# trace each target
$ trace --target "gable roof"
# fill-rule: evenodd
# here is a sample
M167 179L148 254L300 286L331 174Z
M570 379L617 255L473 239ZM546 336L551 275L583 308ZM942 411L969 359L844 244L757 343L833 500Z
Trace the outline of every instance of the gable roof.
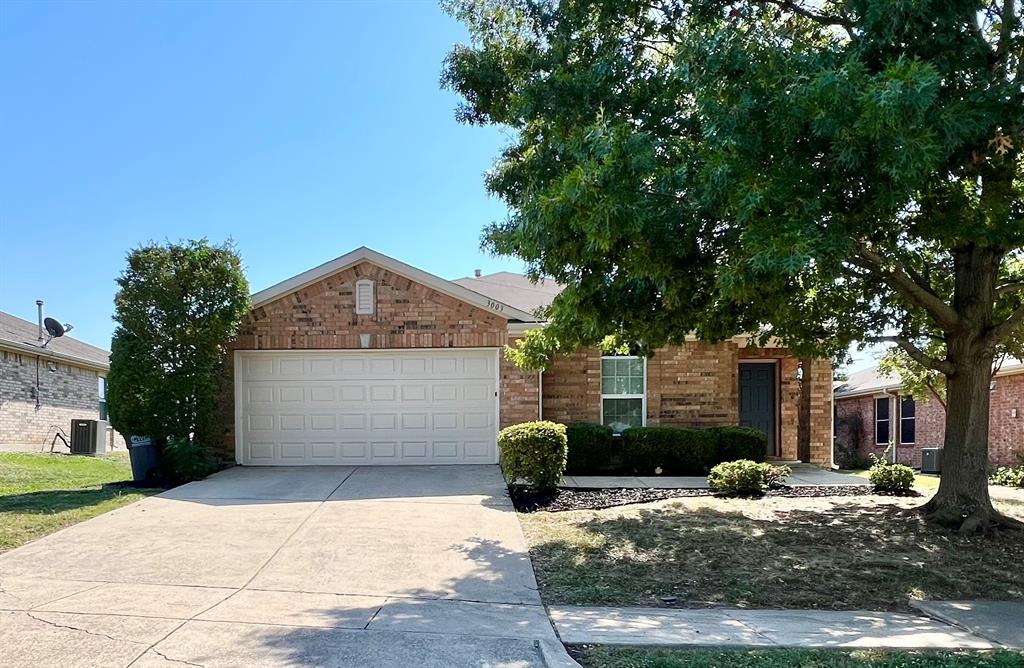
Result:
M900 378L882 374L877 365L869 368L850 374L846 381L840 381L834 384L835 398L843 398L902 390L902 382ZM1024 373L1024 362L1015 358L1007 358L997 372L995 377Z
M52 339L45 349L40 348L38 338L38 324L25 320L4 312L0 312L0 347L62 361L100 370L108 370L110 352L67 336Z
M252 307L256 308L365 261L370 262L396 274L483 309L514 321L536 322L537 318L532 314L502 300L489 297L451 281L446 280L385 255L364 246L316 267L257 292L252 295Z
M524 311L535 313L540 309L548 306L562 290L563 286L550 280L543 280L533 284L527 276L511 272L498 272L478 277L465 277L453 280L452 282L498 301L509 304Z

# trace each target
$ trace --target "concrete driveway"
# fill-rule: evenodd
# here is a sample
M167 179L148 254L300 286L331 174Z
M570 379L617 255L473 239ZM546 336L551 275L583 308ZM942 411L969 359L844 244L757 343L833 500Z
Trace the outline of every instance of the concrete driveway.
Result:
M355 467L235 468L84 522L0 556L0 665L6 666L250 666L545 666L570 661L558 643L540 601L522 533L497 466Z

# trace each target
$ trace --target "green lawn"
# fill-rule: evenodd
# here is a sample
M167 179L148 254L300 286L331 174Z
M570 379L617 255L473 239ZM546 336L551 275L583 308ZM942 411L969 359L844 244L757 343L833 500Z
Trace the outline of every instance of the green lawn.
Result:
M851 497L735 499L697 497L591 511L541 512L520 515L543 600L548 604L648 606L697 606L707 603L763 608L908 610L911 599L956 599L969 598L1024 599L1024 537L1017 531L989 537L964 536L925 525L916 509L925 499L870 496ZM1024 519L1024 502L998 500L995 505L1008 514Z
M1017 668L1024 663L1024 653L1006 651L994 652L945 652L771 649L761 650L684 650L597 647L570 647L570 651L584 668L843 668Z
M127 453L114 453L102 458L50 454L0 453L0 554L45 535L133 502L162 490L130 488L119 484L132 479Z

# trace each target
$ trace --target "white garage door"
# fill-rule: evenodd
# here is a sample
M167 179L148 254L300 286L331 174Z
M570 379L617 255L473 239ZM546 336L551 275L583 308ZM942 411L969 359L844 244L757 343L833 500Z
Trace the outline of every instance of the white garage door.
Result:
M236 421L239 463L256 465L496 463L497 350L469 351L465 350L400 352L343 351L291 352L239 352L236 367Z

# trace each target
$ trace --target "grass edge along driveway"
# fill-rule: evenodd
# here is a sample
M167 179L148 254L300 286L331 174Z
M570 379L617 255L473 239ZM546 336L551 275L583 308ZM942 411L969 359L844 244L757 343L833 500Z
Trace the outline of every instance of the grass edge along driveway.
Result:
M701 649L684 649L621 648L602 646L570 646L569 651L584 668L720 668L727 666L738 668L1016 668L1024 664L1024 653L1005 651L984 652L980 651L900 651L777 649L748 650L738 649L715 650Z
M23 453L0 453L0 554L64 528L134 502L163 490L157 489L137 489L124 484L132 479L127 453L119 452L102 457L73 456L60 454Z

